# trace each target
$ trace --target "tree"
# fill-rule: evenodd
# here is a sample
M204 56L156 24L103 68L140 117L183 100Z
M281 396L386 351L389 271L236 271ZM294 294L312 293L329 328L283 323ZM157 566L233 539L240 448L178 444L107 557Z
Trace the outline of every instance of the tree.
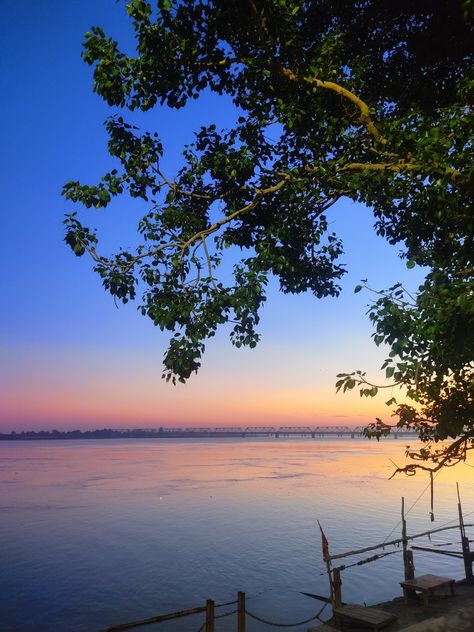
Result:
M376 328L375 341L392 347L385 373L405 386L422 409L399 405L400 424L416 428L423 440L473 436L472 395L472 306L472 68L472 0L406 1L354 0L160 0L155 4L141 0L130 0L126 5L136 36L136 56L127 55L97 26L85 35L83 59L94 68L94 89L110 106L147 111L162 104L179 109L206 90L229 95L240 113L233 128L224 131L213 125L196 130L195 141L183 150L184 165L174 177L163 172L160 161L164 151L157 133L141 132L118 115L107 119L108 148L117 165L94 186L69 181L62 190L65 198L88 207L106 208L114 196L126 194L145 202L148 211L137 227L143 241L134 252L125 250L108 257L99 252L98 236L71 213L66 217L66 241L78 257L88 251L107 291L124 303L142 293L141 312L161 328L174 332L164 360L166 379L185 381L199 367L206 340L224 323L231 323L231 343L253 347L260 338L256 329L269 275L277 276L282 292L312 292L318 297L338 294L345 269L340 260L344 248L338 236L329 230L326 211L344 196L373 208L376 232L400 247L408 266L426 266L430 272L411 306L400 286L382 293L369 312ZM363 396L375 392L362 373L340 377L339 388L361 387ZM230 248L240 254L230 283L219 274L219 266ZM388 430L377 425L375 435Z
M385 403L394 409L393 415L399 419L395 425L386 424L379 418L364 431L367 436L379 438L388 435L393 427L414 430L424 444L420 450L407 446L406 454L415 462L396 469L395 473L415 474L418 469L434 472L445 466L452 466L466 459L467 451L474 447L473 411L474 375L473 353L474 345L474 308L472 274L469 282L464 275L464 271L454 267L431 270L415 298L398 283L387 291L378 292L379 297L370 307L369 316L375 327L374 339L376 344L386 343L392 350L382 366L388 378L394 380L387 387L401 386L411 403L398 403L394 396ZM361 396L375 396L380 387L368 381L365 373L359 370L349 374L339 374L336 389L350 390L359 386Z

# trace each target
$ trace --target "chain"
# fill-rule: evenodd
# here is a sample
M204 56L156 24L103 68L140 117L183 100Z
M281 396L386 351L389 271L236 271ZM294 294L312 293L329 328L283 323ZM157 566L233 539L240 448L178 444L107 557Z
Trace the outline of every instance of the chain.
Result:
M234 601L224 602L226 603L217 604L216 603L215 608L218 608L230 605L237 603L237 600L232 600Z
M234 610L229 612L214 616L214 619L218 619L226 617L237 613L239 611L236 609ZM205 629L206 623L205 621L200 627L197 631L197 632L201 632ZM233 602L228 602L231 603L236 603L235 601ZM226 604L220 604L222 605L220 606L224 605Z
M237 613L238 611L236 608L235 610L225 613L218 615L217 615L213 618L217 619L226 617Z
M265 624L277 627L295 627L303 625L312 621L318 619L323 623L325 623L320 617L321 614L326 607L327 603L318 611L318 613L310 618L306 619L306 620L295 623L291 623L285 624L273 622L269 621L257 616L246 610L246 614L255 620Z

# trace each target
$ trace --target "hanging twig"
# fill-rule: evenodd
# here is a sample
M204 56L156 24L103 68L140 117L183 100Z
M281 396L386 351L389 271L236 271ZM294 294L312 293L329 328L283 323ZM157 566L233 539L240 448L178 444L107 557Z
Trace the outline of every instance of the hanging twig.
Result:
M430 518L431 522L434 522L435 518L434 517L434 494L433 475L433 471L430 471L430 485L431 499L431 503Z

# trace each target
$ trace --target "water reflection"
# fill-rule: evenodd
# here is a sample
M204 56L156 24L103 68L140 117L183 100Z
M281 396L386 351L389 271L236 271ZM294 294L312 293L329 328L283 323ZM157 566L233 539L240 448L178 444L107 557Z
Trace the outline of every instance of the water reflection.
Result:
M0 588L6 606L0 615L0 628L24 632L89 631L120 622L202 604L210 596L218 602L234 598L238 590L247 592L249 609L262 616L282 621L294 621L309 617L320 605L300 595L299 591L328 594L316 521L323 523L333 554L399 536L400 498L406 496L409 533L416 533L457 519L455 481L459 481L466 515L473 511L472 468L467 465L443 471L435 481L435 524L429 523L429 499L426 476L388 478L394 469L389 459L402 464L404 443L392 440L378 443L359 440L215 440L165 440L18 442L0 444L0 485L2 561ZM346 600L372 603L398 595L402 571L401 556L395 554L372 564L348 570L343 576L343 595ZM438 571L442 563L442 574L462 576L462 560L414 552L418 573ZM158 629L178 632L200 627L198 620L174 622ZM458 531L447 531L432 539L441 542L459 541ZM231 620L220 620L218 632L234 629ZM249 632L269 629L252 621L248 626Z

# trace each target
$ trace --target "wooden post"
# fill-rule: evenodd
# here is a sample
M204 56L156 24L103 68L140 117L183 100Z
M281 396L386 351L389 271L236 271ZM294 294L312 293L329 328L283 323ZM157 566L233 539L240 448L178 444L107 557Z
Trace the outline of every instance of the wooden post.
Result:
M404 497L402 497L401 513L402 519L402 542L403 554L404 572L405 580L409 580L408 574L406 554L407 552L407 538L406 523L404 511Z
M405 581L414 579L415 575L414 575L413 552L408 550L407 529L404 508L404 497L402 497L402 505L401 509L402 523L402 542L403 552L404 574ZM410 589L404 588L404 594L406 599L415 598L416 592Z
M342 602L341 587L342 583L340 575L340 568L334 568L332 572L333 576L333 607L338 608L342 607Z
M471 584L474 583L474 579L472 566L473 556L470 551L469 539L466 535L465 527L463 517L460 495L459 490L459 484L456 482L458 501L459 523L461 534L462 549L465 572L466 581Z
M214 601L209 599L208 599L206 603L206 623L205 632L214 632L214 624L215 620L214 615Z
M415 570L413 558L413 551L411 550L407 550L406 553L406 573L404 574L408 575L408 579L414 579L415 577Z
M408 545L407 532L406 521L404 511L404 497L402 497L402 507L401 511L402 517L402 537L403 555L404 569L405 581L414 579L414 572L413 555L412 551L408 551Z
M237 632L246 632L246 614L245 593L243 592L238 592L237 604L238 619L238 623Z
M332 578L331 563L330 561L327 561L326 564L329 582L330 594L330 600L333 607L334 605L334 594Z

